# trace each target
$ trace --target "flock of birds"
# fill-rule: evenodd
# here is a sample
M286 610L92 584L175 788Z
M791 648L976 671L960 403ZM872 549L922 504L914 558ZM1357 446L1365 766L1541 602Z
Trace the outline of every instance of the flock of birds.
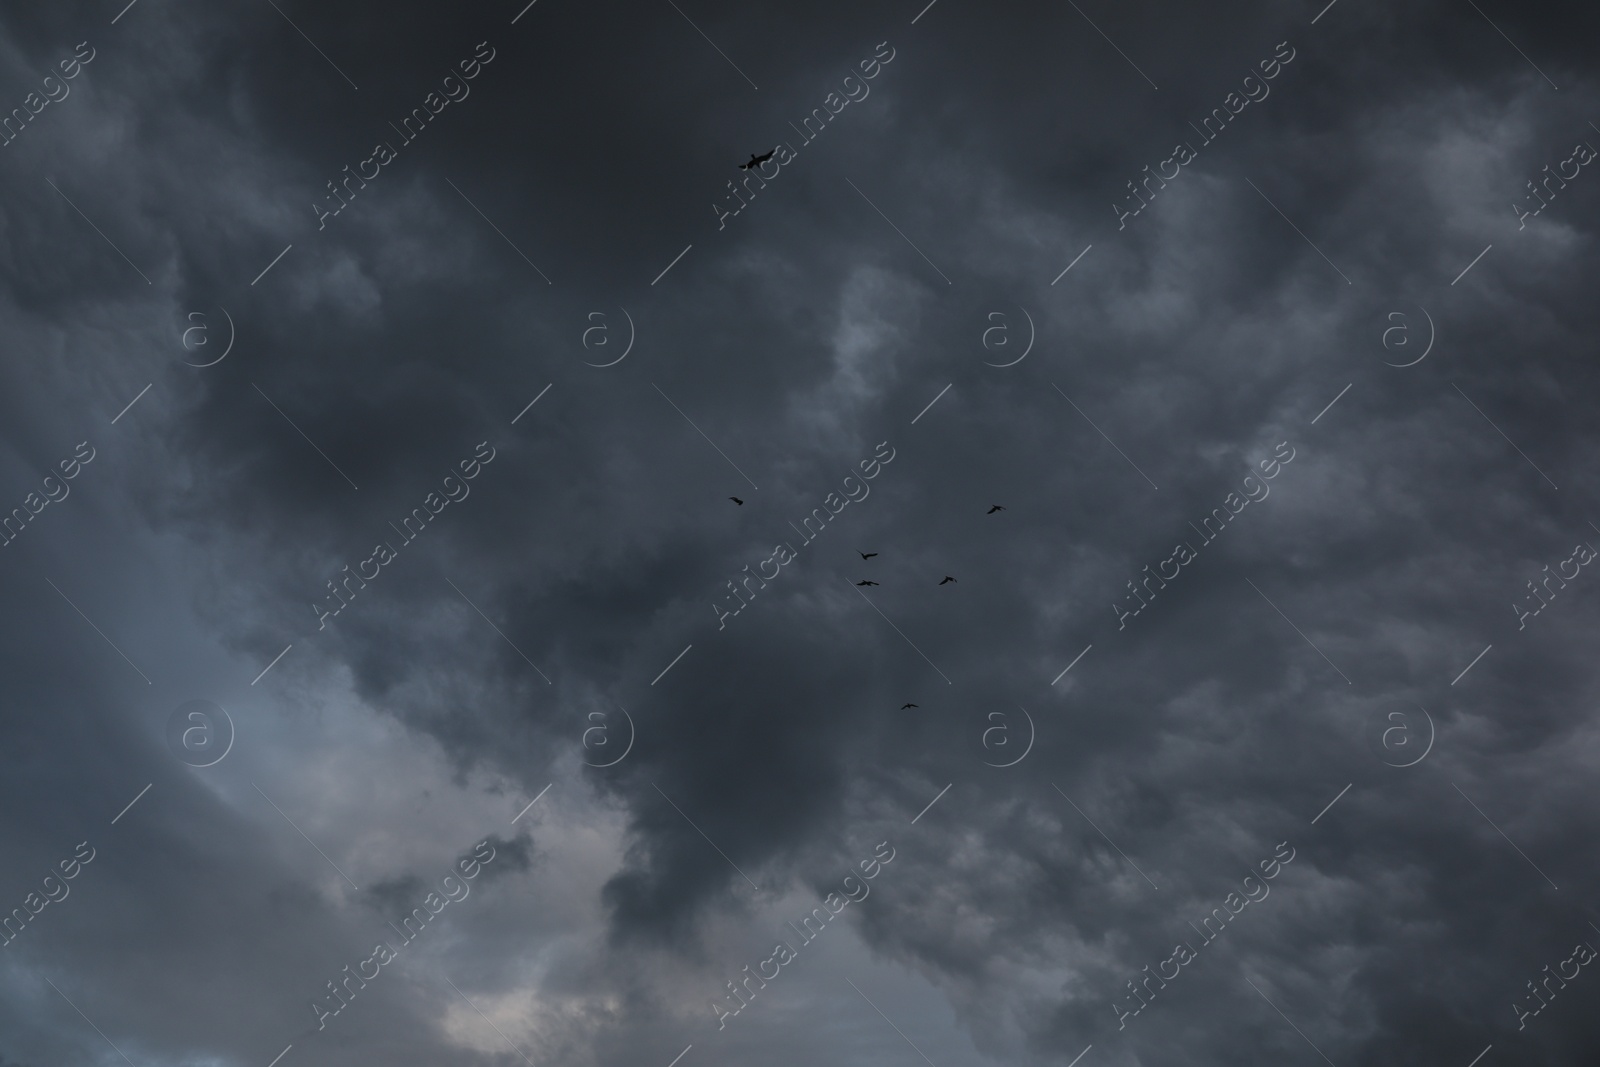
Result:
M956 578L946 575L936 584L940 586L957 582ZM879 582L868 580L861 580L855 583L858 586L879 586ZM986 514L991 515L1007 509L1002 506L997 504L992 506ZM876 557L879 552L863 553L858 550L858 553L864 561Z
M879 586L880 582L864 579L854 583L859 587L866 587ZM953 576L946 575L936 584L940 586L958 582ZM876 552L861 552L857 550L863 561L868 561L880 554ZM986 514L991 515L1006 510L1004 506L996 504L990 507ZM901 710L920 708L916 703L907 703L902 705ZM730 496L729 499L737 505L743 506L744 501L735 496Z
M864 579L856 582L857 586L863 587L880 586L879 582ZM959 581L952 576L946 575L936 584L941 586ZM864 553L857 550L864 562L880 555L876 552ZM985 513L989 515L1006 510L1004 506L995 504ZM743 500L735 496L730 496L728 499L740 506L744 504Z
M747 171L773 158L773 152L763 155L756 155L752 152L749 163L741 163L738 170ZM878 552L864 552L857 548L855 553L865 561L875 556ZM984 514L993 515L997 512L1002 512L1006 508L995 503ZM949 585L956 580L947 574L939 580L939 585ZM879 583L865 577L855 585L876 585ZM731 495L729 500L744 508L744 501ZM901 704L902 712L910 707L922 707L922 704Z
M775 153L775 149L760 156L752 153L749 161L740 165L740 169L745 170L753 169L771 158ZM881 585L875 581L864 579L854 583L859 587L873 587ZM956 583L957 579L946 574L936 585L940 586ZM878 556L878 552L864 553L857 550L864 562ZM1007 509L995 503L986 514L991 515ZM735 496L730 496L728 499L741 507L745 501ZM918 708L920 706L913 703L903 704L901 710Z

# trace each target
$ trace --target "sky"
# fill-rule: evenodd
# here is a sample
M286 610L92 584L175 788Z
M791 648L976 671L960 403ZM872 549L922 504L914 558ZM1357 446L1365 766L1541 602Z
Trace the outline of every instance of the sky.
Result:
M754 1062L783 1067L1149 1067L1582 1064L1600 1051L1600 867L1594 859L1597 678L1584 642L1600 623L1596 326L1600 10L1482 0L979 5L957 0L780 6L685 0L633 4L98 0L0 8L0 678L0 1065L110 1067L697 1067Z

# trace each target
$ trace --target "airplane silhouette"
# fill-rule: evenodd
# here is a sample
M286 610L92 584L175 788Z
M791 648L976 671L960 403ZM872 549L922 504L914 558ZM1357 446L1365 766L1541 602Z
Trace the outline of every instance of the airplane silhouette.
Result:
M742 506L744 502L740 499L736 497L731 496L728 498L738 505Z
M857 586L877 586L881 583L869 580L863 580L856 583Z
M858 553L864 561L865 560L875 557L880 553L860 553L858 549Z
M993 505L986 514L992 514L996 512L1006 510L1003 506L997 505Z
M918 708L919 706L913 703L907 703L902 706L902 710L913 708Z
M950 576L945 576L941 582L937 584L940 585L957 582L957 580Z
M768 152L764 155L758 157L753 152L749 162L740 165L740 169L745 169L747 170L755 168L766 161L772 158L775 153L775 149Z

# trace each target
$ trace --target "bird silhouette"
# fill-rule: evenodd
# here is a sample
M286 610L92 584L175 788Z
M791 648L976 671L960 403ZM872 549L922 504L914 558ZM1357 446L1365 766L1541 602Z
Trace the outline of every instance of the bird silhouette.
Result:
M731 495L728 499L732 500L736 505L742 506L744 502L739 498Z
M950 576L946 576L937 584L942 586L944 584L953 583L957 581L957 580Z
M881 583L869 580L862 580L855 583L858 586L877 586Z
M994 514L995 512L1007 510L1003 506L997 505L993 505L986 514Z
M775 153L775 149L768 152L764 155L758 157L753 152L749 162L740 165L740 169L748 170L757 167L762 163L772 158Z
M902 706L902 710L914 708L918 708L919 706L913 703L907 703Z
M864 561L874 557L880 553L860 553L858 549L858 553Z

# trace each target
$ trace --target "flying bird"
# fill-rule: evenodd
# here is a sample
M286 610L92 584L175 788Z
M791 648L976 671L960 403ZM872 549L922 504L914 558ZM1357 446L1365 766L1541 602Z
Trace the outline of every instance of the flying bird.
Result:
M869 580L863 580L856 583L857 586L877 586L881 583Z
M736 505L742 506L744 502L739 498L735 496L730 496L728 499L732 500Z
M919 706L913 703L907 703L902 706L902 710L914 708L919 708Z
M950 576L946 576L937 584L942 586L944 584L953 583L957 581L957 580Z
M1007 509L1000 505L993 505L986 514L993 514L997 512L1006 510Z
M858 549L858 553L864 561L874 557L880 553L860 553Z
M764 155L758 157L753 152L749 162L740 165L740 169L748 170L757 167L761 164L772 158L775 153L775 149L768 152Z

